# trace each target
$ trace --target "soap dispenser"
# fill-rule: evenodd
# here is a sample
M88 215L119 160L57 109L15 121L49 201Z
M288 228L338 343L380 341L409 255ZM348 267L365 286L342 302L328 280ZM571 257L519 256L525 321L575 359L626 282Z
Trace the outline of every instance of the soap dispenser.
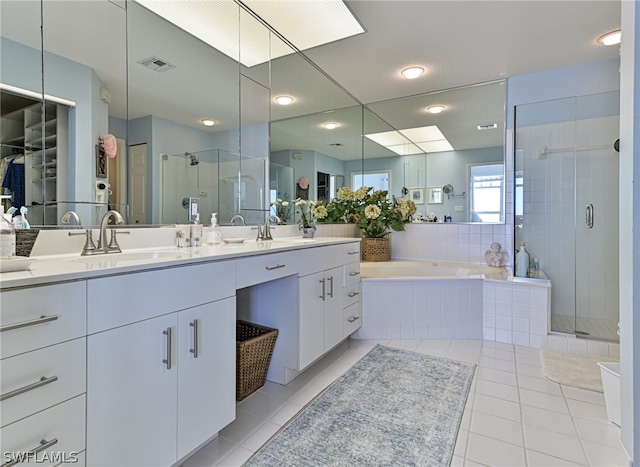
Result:
M522 243L521 247L516 256L516 270L515 275L518 277L529 277L530 256L526 249L526 243Z
M201 224L199 224L199 213L195 215L195 223L191 225L190 230L190 247L200 247L203 229Z
M222 239L222 235L220 226L218 224L217 217L217 213L211 213L211 226L207 233L207 243L212 244L217 244L221 243Z

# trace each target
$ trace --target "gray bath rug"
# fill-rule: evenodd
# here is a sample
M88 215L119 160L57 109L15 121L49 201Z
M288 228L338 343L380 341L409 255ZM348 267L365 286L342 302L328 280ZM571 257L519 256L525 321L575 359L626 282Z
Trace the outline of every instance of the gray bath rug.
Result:
M554 350L546 348L541 350L540 355L543 374L549 380L565 385L599 392L603 392L603 388L600 368L596 362L611 362L617 360L604 357Z
M345 466L398 465L433 466L450 465L459 427L475 369L475 365L384 346L377 346L331 385L277 433L247 462L245 466Z

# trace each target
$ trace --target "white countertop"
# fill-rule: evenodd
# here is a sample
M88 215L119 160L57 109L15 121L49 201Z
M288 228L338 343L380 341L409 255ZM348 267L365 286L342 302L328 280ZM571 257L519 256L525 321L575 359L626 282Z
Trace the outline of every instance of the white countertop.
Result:
M230 260L251 256L355 242L358 238L332 237L317 237L311 241L304 241L299 237L289 237L260 242L248 240L241 244L233 244L205 245L193 248L159 247L128 249L123 248L123 253L89 256L81 256L79 252L72 254L63 254L35 257L28 270L0 273L0 289L5 289L38 285L66 281L79 280L110 275L179 266L204 262Z

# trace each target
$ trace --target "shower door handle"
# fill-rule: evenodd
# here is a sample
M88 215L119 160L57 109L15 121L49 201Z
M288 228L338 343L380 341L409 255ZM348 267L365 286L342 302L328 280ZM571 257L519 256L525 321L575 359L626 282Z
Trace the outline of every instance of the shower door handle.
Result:
M594 211L593 204L588 204L586 207L586 224L588 228L593 228L594 216Z

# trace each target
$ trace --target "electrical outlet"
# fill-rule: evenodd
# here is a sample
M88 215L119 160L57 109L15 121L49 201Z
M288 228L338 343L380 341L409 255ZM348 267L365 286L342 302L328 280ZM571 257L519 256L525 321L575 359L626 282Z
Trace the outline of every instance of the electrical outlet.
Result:
M463 212L464 209L463 206L455 206L455 212Z

